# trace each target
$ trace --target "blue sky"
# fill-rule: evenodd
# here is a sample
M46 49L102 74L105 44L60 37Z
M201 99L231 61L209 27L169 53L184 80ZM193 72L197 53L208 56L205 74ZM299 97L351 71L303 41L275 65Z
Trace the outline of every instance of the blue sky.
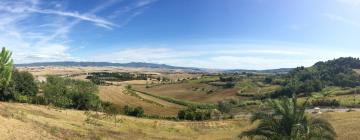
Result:
M22 63L52 61L90 61L127 62L141 62L162 63L171 65L210 68L233 69L267 69L302 66L309 66L316 62L344 56L360 57L360 0L204 0L51 0L0 0L0 45L5 46L11 50L16 63Z

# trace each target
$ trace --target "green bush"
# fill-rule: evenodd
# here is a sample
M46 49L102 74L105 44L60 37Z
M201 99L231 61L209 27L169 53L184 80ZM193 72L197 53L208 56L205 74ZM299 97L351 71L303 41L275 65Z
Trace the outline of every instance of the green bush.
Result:
M16 93L14 95L14 100L21 103L31 103L31 97L26 95L23 95Z
M33 97L32 98L31 103L34 104L38 104L47 105L48 103L45 97L43 96L35 96Z
M177 117L179 118L177 119L184 120L190 120L194 121L197 120L195 121L207 120L211 119L211 112L208 110L202 110L191 107L190 108L183 110L179 111Z
M327 106L334 107L338 107L340 106L340 102L334 99L315 99L317 100L312 100L311 103L312 106Z
M28 72L20 72L16 70L13 73L13 78L12 78L14 85L15 91L20 94L23 95L32 96L36 96L36 95L38 92L38 87L32 74Z
M124 108L124 112L126 115L138 117L142 117L144 115L144 111L142 107L136 107L134 108L126 105Z
M8 101L10 100L19 102L26 103L28 102L31 103L31 98L35 97L38 91L38 87L33 76L28 72L20 72L16 70L12 72L12 78L11 80L6 87L0 87L0 93L1 91L0 98L1 100Z
M47 102L47 103L52 104L59 107L72 108L83 110L90 110L88 109L96 110L98 109L101 103L100 99L96 93L97 91L97 86L94 84L90 82L85 81L75 80L64 78L54 76L50 76L47 78L47 82L43 85L44 96Z
M221 111L223 113L229 113L230 112L232 108L232 104L229 102L224 101L220 101L219 103L218 101L218 107L219 111Z
M264 79L264 83L269 84L271 84L273 80L273 78L271 77L267 77Z
M101 105L102 103L102 108L104 112L110 115L116 115L120 113L119 109L112 104L113 103L107 102L102 102Z

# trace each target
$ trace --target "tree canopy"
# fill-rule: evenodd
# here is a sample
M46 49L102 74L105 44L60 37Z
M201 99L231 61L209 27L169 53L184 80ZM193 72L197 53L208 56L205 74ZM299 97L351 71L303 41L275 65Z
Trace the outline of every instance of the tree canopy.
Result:
M97 86L91 82L75 80L53 76L48 76L47 81L43 86L44 96L46 98L47 102L55 105L56 106L68 108L72 108L84 110L93 109L97 109L101 104L101 103L100 99L96 93L97 93Z
M360 85L360 75L355 72L354 69L360 69L360 60L357 58L348 57L340 58L323 62L319 62L312 66L307 68L303 67L299 67L292 70L286 77L286 81L284 87L280 90L276 91L273 95L273 97L277 97L286 95L287 96L291 96L293 93L288 91L293 91L298 94L309 94L312 92L317 92L328 86L349 87L354 87ZM295 87L290 84L295 81L297 86Z

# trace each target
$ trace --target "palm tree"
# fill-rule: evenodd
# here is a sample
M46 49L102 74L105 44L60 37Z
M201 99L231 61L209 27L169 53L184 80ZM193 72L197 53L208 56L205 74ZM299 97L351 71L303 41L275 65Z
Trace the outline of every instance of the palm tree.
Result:
M11 79L13 67L13 60L11 58L12 53L11 52L7 50L3 47L1 52L0 53L0 86L7 86L9 83Z
M279 100L270 100L266 103L272 110L268 112L259 112L254 114L251 118L252 123L258 122L259 123L257 127L241 133L239 137L243 138L247 137L251 139L274 140L334 140L336 136L334 129L329 122L323 119L306 115L305 108L306 102L301 106L297 106L297 99L294 95L293 98L282 98Z

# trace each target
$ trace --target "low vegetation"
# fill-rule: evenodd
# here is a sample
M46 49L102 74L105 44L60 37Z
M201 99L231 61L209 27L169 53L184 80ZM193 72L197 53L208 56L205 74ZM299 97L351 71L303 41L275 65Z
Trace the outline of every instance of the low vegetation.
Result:
M178 119L183 120L189 120L196 121L194 120L198 121L207 120L211 119L211 112L208 110L203 110L197 109L193 107L191 108L190 108L183 110L179 111L178 115Z
M144 111L143 108L139 107L135 107L135 108L129 106L125 106L124 108L124 112L126 115L138 117L142 117L144 115Z
M301 106L298 106L296 97L291 98L283 98L279 100L269 100L266 107L272 109L269 112L265 111L260 111L254 114L250 119L252 123L259 122L257 127L241 133L240 137L247 137L259 139L274 140L310 140L314 139L331 140L335 140L336 136L336 132L330 123L326 120L320 118L316 118L309 116L305 113L305 109L306 103Z

